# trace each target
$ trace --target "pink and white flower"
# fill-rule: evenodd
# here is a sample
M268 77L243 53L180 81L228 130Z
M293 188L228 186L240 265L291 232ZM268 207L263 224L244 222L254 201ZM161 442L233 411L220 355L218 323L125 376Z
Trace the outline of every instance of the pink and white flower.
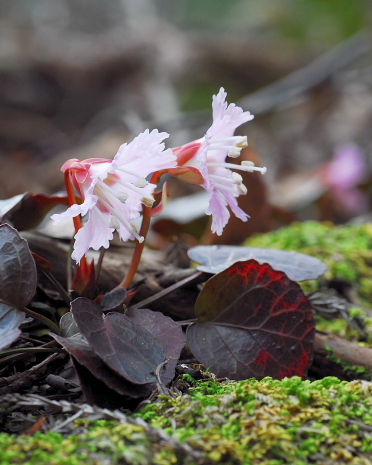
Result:
M173 149L178 161L178 167L167 172L187 182L199 185L205 188L209 195L209 206L205 214L212 215L212 232L221 235L224 227L228 222L230 215L227 205L241 221L246 221L250 217L238 206L237 196L247 194L247 189L243 183L240 175L230 170L240 170L248 172L259 171L264 175L266 168L255 167L252 162L244 161L239 165L225 162L227 156L234 158L238 157L242 149L247 146L247 136L234 136L235 129L242 124L253 119L249 111L245 112L239 107L234 104L228 105L226 101L226 93L222 87L218 94L213 97L213 123L203 138Z
M139 217L143 205L152 206L154 199L152 195L156 185L150 183L145 179L150 173L176 166L176 158L171 149L165 150L163 140L168 137L168 133L159 133L156 129L151 132L147 130L134 139L131 143L122 145L119 149L113 160L105 159L89 159L82 161L75 159L68 160L61 168L62 172L69 172L70 178L83 200L82 205L74 204L63 213L52 215L52 219L58 224L68 218L89 213L89 219L75 236L75 243L72 258L79 262L90 247L96 250L102 247L107 248L115 230L117 230L121 239L125 241L136 238L140 243L145 239L139 235L133 220Z

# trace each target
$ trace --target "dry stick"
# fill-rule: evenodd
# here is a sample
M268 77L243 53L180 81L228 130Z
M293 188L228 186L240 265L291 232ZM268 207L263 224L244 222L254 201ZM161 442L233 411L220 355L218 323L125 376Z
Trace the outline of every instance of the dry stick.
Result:
M4 378L0 378L0 395L3 395L18 391L22 388L23 389L28 387L32 385L39 377L44 374L39 372L45 369L49 362L56 359L60 354L54 353L48 357L43 361L37 365L33 366L32 368L21 373Z
M335 334L322 334L317 332L315 336L314 347L315 352L322 354L327 353L327 348L331 349L333 354L337 357L353 365L363 366L372 369L372 348L365 347L361 347L357 344L349 341Z
M63 422L54 427L53 427L52 431L57 432L59 431L71 423L84 414L83 410L80 410L70 417L68 418Z
M30 353L37 352L51 352L49 351L58 352L64 352L64 349L52 348L59 343L54 340L37 347L27 348L8 349L0 352L0 356L5 354L5 356L0 358L0 366L8 364L16 360L29 357Z
M192 448L189 444L180 442L177 438L170 436L164 431L149 425L146 421L141 418L134 418L121 412L120 410L111 410L87 404L78 404L64 400L60 401L52 400L38 395L32 394L22 395L18 394L7 394L1 397L1 403L2 409L5 413L13 411L16 408L36 410L34 408L43 409L48 413L59 413L63 414L74 413L82 411L87 421L101 419L117 421L122 424L125 423L142 427L150 439L153 438L161 445L173 447L177 450L186 454L189 459L193 460L193 463L202 463L203 453Z
M53 353L53 354L49 356L39 364L35 365L31 368L20 373L6 377L1 377L0 380L0 387L6 386L7 385L17 380L22 377L30 375L30 374L38 372L40 370L52 360L55 359L58 354L57 353Z
M363 30L343 42L315 59L305 66L262 88L247 95L236 102L244 110L248 110L256 116L265 114L274 110L279 106L285 104L293 98L302 95L328 79L364 55L371 50L371 38L368 30ZM151 124L155 127L161 125L168 132L175 131L181 128L185 128L195 127L192 123L198 120L197 130L199 134L200 127L209 128L209 112L202 110L198 110L188 113L180 113L172 115L172 119L168 120L160 119L153 119Z
M133 308L142 308L152 302L159 299L159 298L163 297L173 291L192 281L196 278L200 276L204 273L203 271L199 271L192 275L187 277L172 285L166 288L154 295L134 305L130 306L131 310ZM191 322L194 320L186 320L188 325L189 321Z

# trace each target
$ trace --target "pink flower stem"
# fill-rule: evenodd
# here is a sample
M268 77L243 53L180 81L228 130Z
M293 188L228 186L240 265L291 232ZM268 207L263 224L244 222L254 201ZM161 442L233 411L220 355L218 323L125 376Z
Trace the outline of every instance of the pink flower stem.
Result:
M145 243L145 239L142 243L137 242L136 245L130 266L128 270L127 274L121 283L116 287L121 287L128 288L131 284L138 269ZM147 207L145 206L143 210L143 215L141 227L139 235L146 239L149 230L151 217L151 211L152 207ZM151 183L157 184L159 179L163 173L164 173L168 170L162 170L154 173L151 179Z
M69 169L68 171L67 169L64 174L65 184L70 206L71 206L77 203L74 191L74 188L71 182ZM82 223L80 215L73 217L73 219L75 230L76 234L82 226Z
M66 170L64 174L65 184L70 206L71 206L77 203L74 191L74 188L71 182L71 180L69 170ZM73 219L74 225L76 233L82 228L82 221L80 215L73 217ZM86 256L84 255L80 261L80 265L82 265L87 264L86 260Z
M136 245L130 266L127 273L125 277L118 287L128 288L132 282L135 275L137 271L145 244L145 241L141 242L143 243L137 242ZM151 207L145 206L143 212L143 216L141 228L139 234L145 238L146 238L149 229L151 216L150 217Z

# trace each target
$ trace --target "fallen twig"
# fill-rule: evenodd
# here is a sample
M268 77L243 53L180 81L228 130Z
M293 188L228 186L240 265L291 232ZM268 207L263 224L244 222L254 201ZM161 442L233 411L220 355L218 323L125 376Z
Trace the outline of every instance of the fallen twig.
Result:
M41 396L31 394L27 395L13 394L8 394L0 398L0 405L3 411L11 411L15 409L43 409L48 413L59 413L72 414L77 417L83 416L89 420L96 420L98 419L118 421L120 423L127 423L143 427L148 435L156 439L162 444L169 446L181 451L189 457L196 460L201 458L203 454L194 450L187 444L182 444L175 438L168 435L162 430L153 427L140 418L133 418L117 410L112 411L87 404L78 404L66 401L61 401L51 400ZM61 425L57 428L60 429Z
M66 354L54 353L48 357L40 363L27 370L17 374L7 377L0 378L0 395L12 393L21 390L26 389L32 385L37 379L44 375L47 366L50 362L58 358L64 358Z
M372 368L372 348L362 347L355 343L347 340L335 334L326 334L317 332L315 336L314 347L315 352L322 354L327 353L327 348L332 350L332 353L337 357L353 365L363 366L368 368Z

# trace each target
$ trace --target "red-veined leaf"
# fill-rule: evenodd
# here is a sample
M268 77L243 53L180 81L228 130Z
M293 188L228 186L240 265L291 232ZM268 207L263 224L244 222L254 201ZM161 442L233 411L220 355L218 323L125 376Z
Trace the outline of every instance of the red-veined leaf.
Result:
M196 310L198 321L189 327L187 333L188 346L201 363L210 368L216 375L238 380L252 377L261 378L268 376L280 379L287 376L305 376L312 359L315 327L311 307L299 285L288 278L283 272L274 270L269 264L260 265L255 259L244 262L238 262L209 280L205 285L196 303Z

